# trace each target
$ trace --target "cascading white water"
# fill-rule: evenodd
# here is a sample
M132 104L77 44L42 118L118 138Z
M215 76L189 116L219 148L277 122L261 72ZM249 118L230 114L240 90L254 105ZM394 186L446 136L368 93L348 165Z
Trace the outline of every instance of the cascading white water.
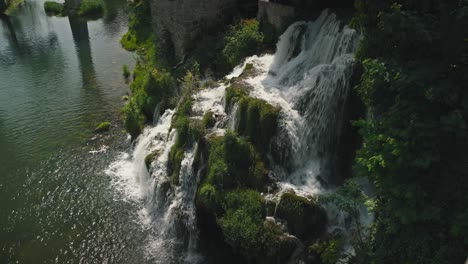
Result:
M191 263L198 263L201 258L193 250L196 246L196 239L197 233L196 229L194 200L197 186L197 179L192 176L192 165L195 148L186 152L182 164L180 174L180 186L172 189L170 183L170 179L167 173L167 168L169 152L175 141L176 131L170 129L173 114L174 110L166 110L154 127L146 128L141 136L136 140L133 150L129 153L122 153L118 160L111 164L107 172L113 179L114 187L119 192L122 199L134 203L138 211L139 218L143 228L149 233L146 250L148 260L157 263L180 263L184 261ZM158 153L155 160L151 164L149 173L145 163L145 157L151 153Z
M273 199L278 198L284 189L293 188L299 194L306 195L323 193L326 189L322 183L332 177L336 142L338 141L343 119L344 106L348 97L354 61L353 54L357 47L359 36L357 32L343 25L334 15L325 10L315 22L299 22L291 25L281 37L274 55L255 56L248 58L244 64L237 67L226 78L239 77L247 63L253 64L258 73L245 81L253 87L249 95L265 100L281 108L279 131L272 141L270 154L274 173L280 181L281 191L273 195ZM147 229L150 234L147 244L148 259L157 263L200 263L204 259L196 253L198 234L196 226L195 198L200 175L192 169L196 146L185 153L180 172L180 186L171 186L167 170L168 154L175 140L175 130L169 131L174 110L167 110L159 119L154 127L147 128L137 140L131 153L124 153L106 172L113 177L115 186L125 199L137 204L143 228ZM232 106L231 113L225 113L223 100L226 88L225 84L219 83L216 88L204 89L193 95L194 103L192 110L194 119L202 119L205 113L211 112L217 121L215 126L209 133L224 134L225 130L234 128L236 121L236 106ZM158 156L151 164L149 173L144 163L145 156L156 151ZM339 226L344 218L333 215L332 225Z
M321 184L332 179L333 168L335 156L334 149L340 137L339 132L343 123L344 105L349 96L350 86L350 80L353 73L354 58L353 53L357 47L359 35L356 31L345 26L334 15L325 10L314 22L297 22L289 27L279 40L276 54L249 58L246 63L251 63L261 73L245 81L254 87L250 96L258 97L282 108L280 129L278 135L273 139L272 154L276 162L276 174L279 179L290 186L313 194L320 193L322 188Z

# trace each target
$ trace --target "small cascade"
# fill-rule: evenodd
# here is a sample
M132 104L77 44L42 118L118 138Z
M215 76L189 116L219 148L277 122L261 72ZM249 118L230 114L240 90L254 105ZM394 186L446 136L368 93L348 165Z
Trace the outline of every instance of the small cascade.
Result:
M195 253L197 235L195 217L195 207L194 202L197 185L197 178L192 176L192 165L194 157L195 149L187 151L183 160L180 175L180 186L172 188L167 170L169 152L175 141L176 130L169 131L174 110L166 110L154 127L146 128L141 136L135 141L133 150L128 153L123 153L105 172L113 178L113 184L121 199L135 204L141 225L148 233L146 250L148 260L158 263L179 263L183 262L192 263L199 263L202 258ZM151 153L157 153L148 170L145 163L145 159Z

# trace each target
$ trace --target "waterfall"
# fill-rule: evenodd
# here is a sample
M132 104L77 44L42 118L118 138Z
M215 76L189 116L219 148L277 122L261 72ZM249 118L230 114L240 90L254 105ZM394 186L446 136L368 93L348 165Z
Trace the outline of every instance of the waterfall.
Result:
M197 186L197 179L192 176L192 165L195 149L187 151L183 160L180 175L180 185L172 190L167 170L169 152L175 141L176 130L169 131L174 111L166 110L154 127L145 128L143 134L135 141L133 149L128 153L123 153L105 172L112 177L114 187L118 192L121 199L135 204L141 225L148 233L146 251L148 260L157 263L180 263L184 261L191 263L197 263L202 259L194 251L197 233L196 229L194 200ZM148 169L145 163L145 157L152 153L158 153Z
M337 154L335 150L340 138L340 132L344 122L344 106L349 98L350 88L350 80L353 73L354 59L353 54L357 47L360 34L346 26L326 10L313 22L298 22L290 26L280 38L276 54L250 58L246 61L253 64L260 74L246 80L253 88L249 95L265 100L274 105L280 106L282 110L278 136L274 137L271 155L275 161L277 177L285 184L296 189L303 190L310 194L320 193L324 186L334 182L335 172L334 168Z
M291 188L301 195L316 195L327 191L327 187L333 182L337 157L337 145L339 141L350 91L350 81L353 73L354 59L353 54L357 47L359 34L339 21L334 14L324 11L315 22L298 22L290 26L280 38L275 55L253 56L237 67L226 78L239 77L247 64L252 64L256 70L256 75L243 80L253 88L249 92L251 96L259 98L281 108L278 132L272 140L269 157L273 172L279 183L280 191L270 195L277 199L283 191ZM156 263L201 263L204 259L196 253L198 234L196 222L196 213L195 200L200 174L192 168L197 146L185 151L180 173L180 184L172 187L167 172L168 154L175 140L176 130L169 131L174 110L167 110L161 117L155 116L156 124L152 127L146 128L129 153L124 153L110 167L107 172L114 180L114 186L124 199L136 204L143 228L148 230L147 252L149 260ZM226 129L236 128L236 118L237 106L231 107L230 113L225 113L224 100L226 85L220 81L215 88L208 88L197 91L193 96L194 102L192 110L194 114L191 118L201 120L206 113L211 113L215 118L216 124L207 134L224 134ZM145 157L151 153L157 153L148 170L145 164ZM334 215L331 225L342 225L343 217Z

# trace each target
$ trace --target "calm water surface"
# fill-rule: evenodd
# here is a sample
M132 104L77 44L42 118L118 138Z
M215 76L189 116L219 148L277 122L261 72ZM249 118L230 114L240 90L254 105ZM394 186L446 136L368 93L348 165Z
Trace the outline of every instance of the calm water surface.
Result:
M84 21L62 17L48 17L43 13L43 0L26 0L25 4L9 19L0 20L0 263L145 263L141 241L145 239L145 232L138 223L129 202L123 201L112 187L112 180L103 172L120 152L129 148L129 143L118 121L118 115L122 105L121 97L127 93L128 87L122 76L122 64L134 65L133 55L120 48L119 40L127 28L126 0L105 0L107 10L104 18L93 21ZM95 136L92 129L99 123L106 120L113 121L111 133ZM91 155L90 151L98 149L103 145L109 146L108 152Z

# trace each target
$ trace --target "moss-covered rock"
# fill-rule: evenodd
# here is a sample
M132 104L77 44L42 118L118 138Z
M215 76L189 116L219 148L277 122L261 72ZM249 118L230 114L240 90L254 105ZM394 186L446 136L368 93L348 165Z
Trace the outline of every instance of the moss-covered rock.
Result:
M290 232L299 238L305 240L315 239L321 236L326 230L327 217L325 211L314 201L297 195L291 192L287 192L282 195L276 211L276 217L287 221L287 225Z
M216 125L216 120L214 116L214 113L210 111L209 111L205 113L202 120L203 127L208 129L214 127L215 123Z
M146 168L149 169L150 166L153 161L159 156L161 152L158 150L152 152L146 156L144 161L145 161Z
M289 259L296 249L301 242L295 237L288 234L283 231L279 225L272 221L267 219L263 222L264 232L264 246L264 255L258 256L264 260L262 263L277 263L275 264L287 263Z
M266 181L267 172L258 154L250 143L241 139L233 133L226 133L225 137L218 137L211 140L207 167L207 174L204 182L212 185L222 190L231 189L239 187L246 187L259 190L263 189Z
M219 224L223 232L226 242L232 246L234 250L247 257L253 257L258 255L262 250L264 230L263 227L263 215L264 203L263 199L257 191L249 190L238 190L227 193L224 199L223 206L225 213L218 221Z
M100 133L109 131L111 126L111 123L106 121L101 123L95 128L95 132Z
M245 86L233 85L227 89L225 99L227 110L236 102L238 105L236 131L241 135L247 136L252 143L263 153L267 152L270 141L276 132L278 124L278 119L280 108L272 106L263 100L247 96L247 89Z

